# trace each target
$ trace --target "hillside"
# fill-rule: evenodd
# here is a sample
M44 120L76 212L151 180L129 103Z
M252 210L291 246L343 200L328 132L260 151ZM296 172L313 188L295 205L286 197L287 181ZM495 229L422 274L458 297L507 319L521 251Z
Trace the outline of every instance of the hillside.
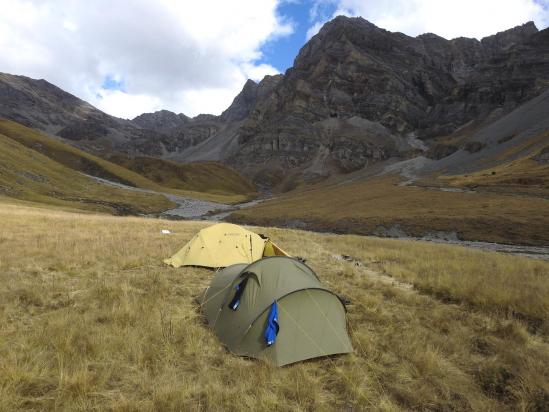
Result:
M197 162L184 164L158 158L139 156L134 157L120 156L112 156L110 160L149 179L162 186L167 188L229 196L239 195L244 197L253 198L256 194L256 190L250 181L228 166L215 162Z
M97 109L90 104L63 90L43 79L32 79L27 77L4 73L0 73L0 107L0 117L18 122L23 125L56 135L73 145L93 153L105 156L113 152L136 151L144 151L150 154L162 154L162 140L164 136L160 133L143 129L127 120L117 118L109 115Z
M480 240L494 242L539 245L549 244L546 227L549 227L549 164L547 156L549 149L549 90L493 121L469 125L442 139L428 151L405 160L389 159L345 175L333 175L319 183L306 185L302 177L293 175L279 188L286 193L252 208L235 212L227 219L238 222L296 227L343 233L374 234L385 236L429 236L456 237L463 240Z
M68 167L37 151L29 148L7 135L3 127L0 131L0 195L23 200L57 206L63 208L85 209L92 211L99 211L115 214L132 214L157 213L172 208L176 205L162 195L129 191L101 184L72 168Z
M538 156L541 151L546 150L549 145L549 89L536 97L521 105L511 112L485 124L469 125L440 140L427 155L434 160L417 169L417 173L424 175L435 173L451 175L472 173L499 166L524 158L531 158L539 165L547 164L546 160Z
M212 271L196 268L173 269L162 264L162 259L179 249L204 223L77 214L2 203L0 207L0 346L0 410L214 410L228 405L236 410L533 410L545 410L549 396L549 320L547 303L549 263L534 260L429 243L322 234L258 227L291 253L306 257L322 282L351 301L347 308L348 329L355 352L348 355L317 359L280 368L230 354L206 325L195 299L212 278ZM161 235L161 228L174 230L174 235ZM341 255L351 255L351 262L341 259Z
M132 187L214 201L232 203L247 200L255 195L254 188L243 177L233 170L225 166L211 163L207 165L200 164L180 165L158 159L147 161L152 163L145 167L139 163L141 158L129 163L130 167L135 167L136 171L93 155L37 131L8 120L0 119L0 133L34 151L38 152L52 160L65 166L73 171L102 178ZM169 202L164 204L173 205Z
M63 165L76 171L110 180L130 186L156 190L161 189L158 185L138 174L130 171L124 168L64 143L60 140L56 140L38 131L8 120L0 119L0 133L14 140L31 149L37 151Z

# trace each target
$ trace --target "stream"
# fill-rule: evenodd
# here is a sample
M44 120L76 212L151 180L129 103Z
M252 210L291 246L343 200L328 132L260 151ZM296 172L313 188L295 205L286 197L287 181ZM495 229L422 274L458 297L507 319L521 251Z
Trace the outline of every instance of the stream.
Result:
M136 192L148 193L162 195L178 205L176 208L170 209L163 212L160 214L168 217L172 217L184 219L197 219L218 221L229 215L233 211L255 205L262 202L267 199L262 198L247 202L233 205L198 199L190 197L186 197L177 195L129 186L124 184L89 175L84 175L100 183Z
M471 241L454 239L450 240L431 238L426 237L422 238L413 238L407 237L401 239L420 240L446 244L455 245L483 250L510 254L532 258L536 259L549 260L549 246L536 246L516 245L512 245L478 241Z
M253 206L269 199L270 198L262 198L247 202L233 205L203 200L144 189L129 186L102 178L85 175L101 183L133 191L163 195L178 205L176 208L164 211L161 215L174 218L187 219L221 221L233 211ZM421 238L409 237L404 233L397 231L393 233L390 231L384 234L384 236L408 240L416 240L429 241L437 243L449 244L484 250L516 255L538 259L549 260L549 246L537 246L511 245L487 242L459 240L454 234L443 234L446 236L440 236L440 234L435 234Z

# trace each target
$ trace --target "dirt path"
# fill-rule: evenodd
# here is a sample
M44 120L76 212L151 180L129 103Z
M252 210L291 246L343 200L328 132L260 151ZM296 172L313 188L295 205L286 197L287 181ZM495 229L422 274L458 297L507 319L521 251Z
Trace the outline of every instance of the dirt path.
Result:
M363 267L360 271L369 278L375 281L379 281L381 283L392 286L400 290L407 292L419 293L414 289L414 285L410 283L400 281L388 275L377 272L369 268Z
M343 261L359 269L362 274L370 279L396 288L405 292L412 293L419 293L414 289L414 285L410 283L401 281L394 278L390 276L373 270L367 267L364 263L349 256L345 255L332 255L333 260Z

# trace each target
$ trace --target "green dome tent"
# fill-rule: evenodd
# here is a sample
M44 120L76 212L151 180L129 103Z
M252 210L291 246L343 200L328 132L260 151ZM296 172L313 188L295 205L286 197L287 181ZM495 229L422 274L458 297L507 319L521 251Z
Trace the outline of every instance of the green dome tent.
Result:
M279 366L321 356L352 352L352 347L347 332L344 306L337 296L322 285L314 272L307 266L296 259L285 257L268 257L250 264L236 264L219 271L202 297L202 307L208 322L219 338L234 354L261 359ZM271 319L273 312L279 315L274 319L278 330L273 344L268 345L266 339L266 329Z

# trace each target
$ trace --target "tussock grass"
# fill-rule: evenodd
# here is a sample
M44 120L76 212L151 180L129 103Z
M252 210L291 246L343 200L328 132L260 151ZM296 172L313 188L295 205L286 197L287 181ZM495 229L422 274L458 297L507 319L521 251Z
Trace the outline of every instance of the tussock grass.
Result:
M536 270L526 258L509 257L439 245L260 228L291 253L305 257L324 283L353 302L348 309L348 324L355 352L349 355L314 360L279 368L229 354L205 324L194 299L210 281L212 272L197 268L174 269L161 264L161 259L174 252L206 223L115 217L39 209L18 205L0 204L0 410L253 410L544 410L549 396L549 348L545 336L528 328L527 323L494 308L514 307L513 299L482 305L461 302L450 287L453 299L441 299L434 291L449 280L443 275L434 289L421 288L419 292L398 288L371 275L376 270L419 285L425 270L444 260L452 268L465 258L472 263L462 265L463 284L480 274L472 262L494 264L503 275L492 278L492 290L522 284L511 276L518 266L544 272L536 277L540 288L547 287L547 263L537 262ZM333 258L337 254L349 254L365 263L363 267ZM162 227L176 231L172 236L160 235Z
M494 252L488 252L456 246L430 243L421 241L402 241L391 239L352 236L347 238L341 253L350 254L367 263L381 273L412 284L421 291L446 302L464 302L484 311L507 316L514 316L525 321L527 325L537 331L549 336L549 262L517 257Z

